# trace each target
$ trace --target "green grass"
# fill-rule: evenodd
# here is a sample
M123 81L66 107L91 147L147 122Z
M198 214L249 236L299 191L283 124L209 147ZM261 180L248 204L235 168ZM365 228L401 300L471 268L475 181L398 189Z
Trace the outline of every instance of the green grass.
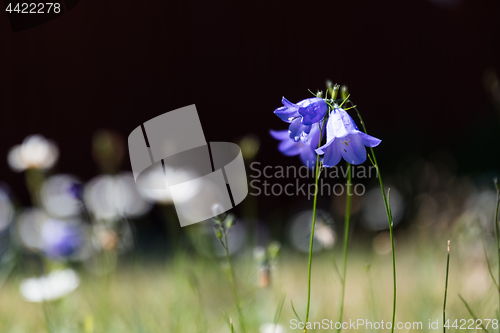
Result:
M103 277L91 276L82 271L82 282L79 288L65 299L48 304L46 310L55 332L118 332L199 332L216 333L231 332L229 317L235 322L233 331L238 332L237 314L223 260L209 260L190 254L180 253L173 258L165 259L165 263L147 264L121 264L111 275ZM291 299L299 314L305 312L308 297L303 287L307 280L307 257L285 248L272 274L271 286L262 289L257 286L258 268L249 254L232 258L244 315L248 332L259 332L259 326L264 323L273 323L278 308L286 294L279 321L286 328L286 332L301 331L290 329L289 320L296 318L290 305ZM421 242L396 233L396 245L398 253L398 309L396 321L422 321L425 333L429 321L441 320L446 259L446 253L441 242ZM392 321L392 265L390 253L385 255L374 254L361 240L354 239L350 252L343 321L360 319ZM470 315L459 298L458 293L463 296L479 318L493 318L498 302L494 284L490 280L482 246L480 241L454 245L450 266L446 315L452 322L456 319L469 319ZM23 275L21 271L15 271L0 290L0 333L47 332L42 305L25 302L19 294L19 282ZM312 279L310 321L337 320L341 294L341 283L331 264L331 252L325 251L314 255ZM334 253L339 258L340 251ZM435 248L431 244L441 245Z

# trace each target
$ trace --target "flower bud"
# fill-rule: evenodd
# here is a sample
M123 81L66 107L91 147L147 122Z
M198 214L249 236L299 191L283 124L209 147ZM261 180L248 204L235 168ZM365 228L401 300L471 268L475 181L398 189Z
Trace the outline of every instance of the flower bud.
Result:
M331 97L334 101L337 97L338 93L338 91L340 87L338 84L336 84L332 87L332 91L330 93L332 97Z
M224 211L221 205L219 204L214 204L212 207L212 212L214 215L213 220L217 223L221 223L226 217L226 213L224 213Z
M235 222L234 215L230 214L228 214L227 218L226 216L225 225L226 229L230 229L233 225L234 227Z
M214 230L215 236L219 239L223 238L222 237L222 231L220 227L216 225L214 225Z
M281 246L281 245L278 241L274 241L270 243L268 247L268 251L269 257L273 259L277 257L279 253Z
M342 99L346 99L348 96L349 95L348 88L346 85L342 85L341 90L341 95Z

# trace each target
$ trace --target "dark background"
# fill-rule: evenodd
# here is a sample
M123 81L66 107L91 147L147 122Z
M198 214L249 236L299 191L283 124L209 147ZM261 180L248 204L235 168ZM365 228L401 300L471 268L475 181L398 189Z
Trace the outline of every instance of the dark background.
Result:
M376 151L382 167L388 168L406 155L417 154L424 157L446 150L456 158L458 173L488 172L498 168L499 113L490 94L483 84L485 71L498 73L500 66L500 0L471 0L455 1L455 5L438 5L427 0L290 2L248 1L237 4L231 1L133 1L83 0L65 14L41 25L14 33L5 11L0 16L1 60L0 89L0 180L7 182L22 201L28 200L23 177L9 169L6 159L9 148L20 143L29 134L39 133L57 142L61 155L56 171L77 174L86 181L99 172L91 156L91 136L99 128L115 129L125 137L141 123L164 112L195 103L208 141L236 141L245 134L254 133L260 137L262 146L257 160L270 164L283 164L275 142L268 134L268 129L285 129L286 125L271 113L280 106L282 95L295 102L311 96L307 89L323 89L326 78L349 87L351 96L363 114L369 133L384 140ZM286 158L288 163L300 165L299 158ZM122 168L131 169L127 157Z

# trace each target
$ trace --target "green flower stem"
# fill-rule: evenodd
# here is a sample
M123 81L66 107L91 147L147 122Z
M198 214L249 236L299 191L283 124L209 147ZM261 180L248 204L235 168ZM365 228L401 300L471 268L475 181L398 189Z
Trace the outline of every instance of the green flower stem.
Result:
M226 255L227 262L229 269L229 275L230 283L233 295L235 301L241 327L243 333L246 333L245 325L244 320L241 309L239 298L237 293L234 275L231 263L228 249L227 234L228 233L224 232L224 241L225 245L224 247Z
M447 332L446 331L445 323L446 319L446 305L447 297L448 281L449 271L450 251L450 242L448 239L447 253L448 251L447 258L446 276L445 287L444 299L443 308L443 333Z
M320 170L319 155L317 157L315 168L315 189L313 205L313 214L311 230L310 245L309 253L308 274L308 293L306 315L304 333L307 333L307 323L309 318L310 304L311 280L312 255L313 244L314 240L314 233L316 218L317 195L318 193L318 182L320 174ZM322 134L323 129L324 121L320 127L320 136L318 146L319 147L321 146Z
M341 299L339 319L338 322L342 322L343 311L344 307L344 302L346 279L347 258L347 254L349 231L350 216L351 206L351 195L349 191L351 184L352 178L351 172L352 168L350 163L347 163L348 170L347 179L347 189L346 208L345 215L344 238L343 261L343 267L342 288ZM341 327L336 330L340 333Z
M373 148L370 147L371 156L373 165L376 167L381 190L382 192L384 203L389 224L390 238L391 242L392 254L393 276L393 304L392 325L391 332L394 332L395 317L396 311L396 264L394 246L393 223L392 215L389 203L387 199L383 183L382 178ZM363 121L360 113L354 104L350 101L349 101L356 112L360 120L363 129L366 134L367 132L365 125Z
M311 231L310 246L309 252L308 275L308 291L307 306L305 323L307 324L309 318L310 304L311 279L312 254L313 245L314 237L314 233L316 218L316 211L317 199L319 172L318 173L319 167L319 155L317 155L316 167L315 178L315 192L313 206L313 215ZM307 332L307 327L304 330L305 333Z
M40 189L45 180L45 174L43 170L37 169L27 169L24 174L25 176L26 186L27 186L31 201L33 206L40 207Z

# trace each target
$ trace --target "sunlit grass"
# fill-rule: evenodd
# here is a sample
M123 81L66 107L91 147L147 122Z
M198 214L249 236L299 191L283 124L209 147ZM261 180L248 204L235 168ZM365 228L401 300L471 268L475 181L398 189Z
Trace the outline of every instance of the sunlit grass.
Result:
M163 262L142 264L140 259L134 264L123 265L110 275L102 277L90 276L82 271L82 282L79 288L65 299L45 305L55 332L230 332L229 317L236 323L238 319L223 261L205 259L191 254L179 253ZM250 255L233 256L234 267L248 332L259 332L260 324L273 322L277 306L286 292L286 298L280 320L287 332L292 332L289 321L295 317L290 306L290 298L294 301L298 313L304 313L307 296L303 287L307 279L307 256L295 254L285 248L276 269L272 271L270 286L262 289L257 286L258 270ZM397 322L422 322L426 332L429 321L441 320L447 248L428 246L432 243L415 242L396 234L396 245L398 252L398 281L399 285ZM390 321L392 313L392 264L389 255L376 255L360 240L354 240L350 254L343 321L362 319L373 321ZM475 242L455 252L450 262L447 308L447 316L450 320L471 318L458 297L458 292L466 299L479 318L493 318L497 302L495 288L489 277L481 242ZM19 283L22 275L21 266L0 290L0 332L47 332L42 304L29 303L22 299L19 292ZM341 290L340 282L332 266L328 250L317 254L313 265L310 321L337 320ZM340 248L334 255L340 256Z

